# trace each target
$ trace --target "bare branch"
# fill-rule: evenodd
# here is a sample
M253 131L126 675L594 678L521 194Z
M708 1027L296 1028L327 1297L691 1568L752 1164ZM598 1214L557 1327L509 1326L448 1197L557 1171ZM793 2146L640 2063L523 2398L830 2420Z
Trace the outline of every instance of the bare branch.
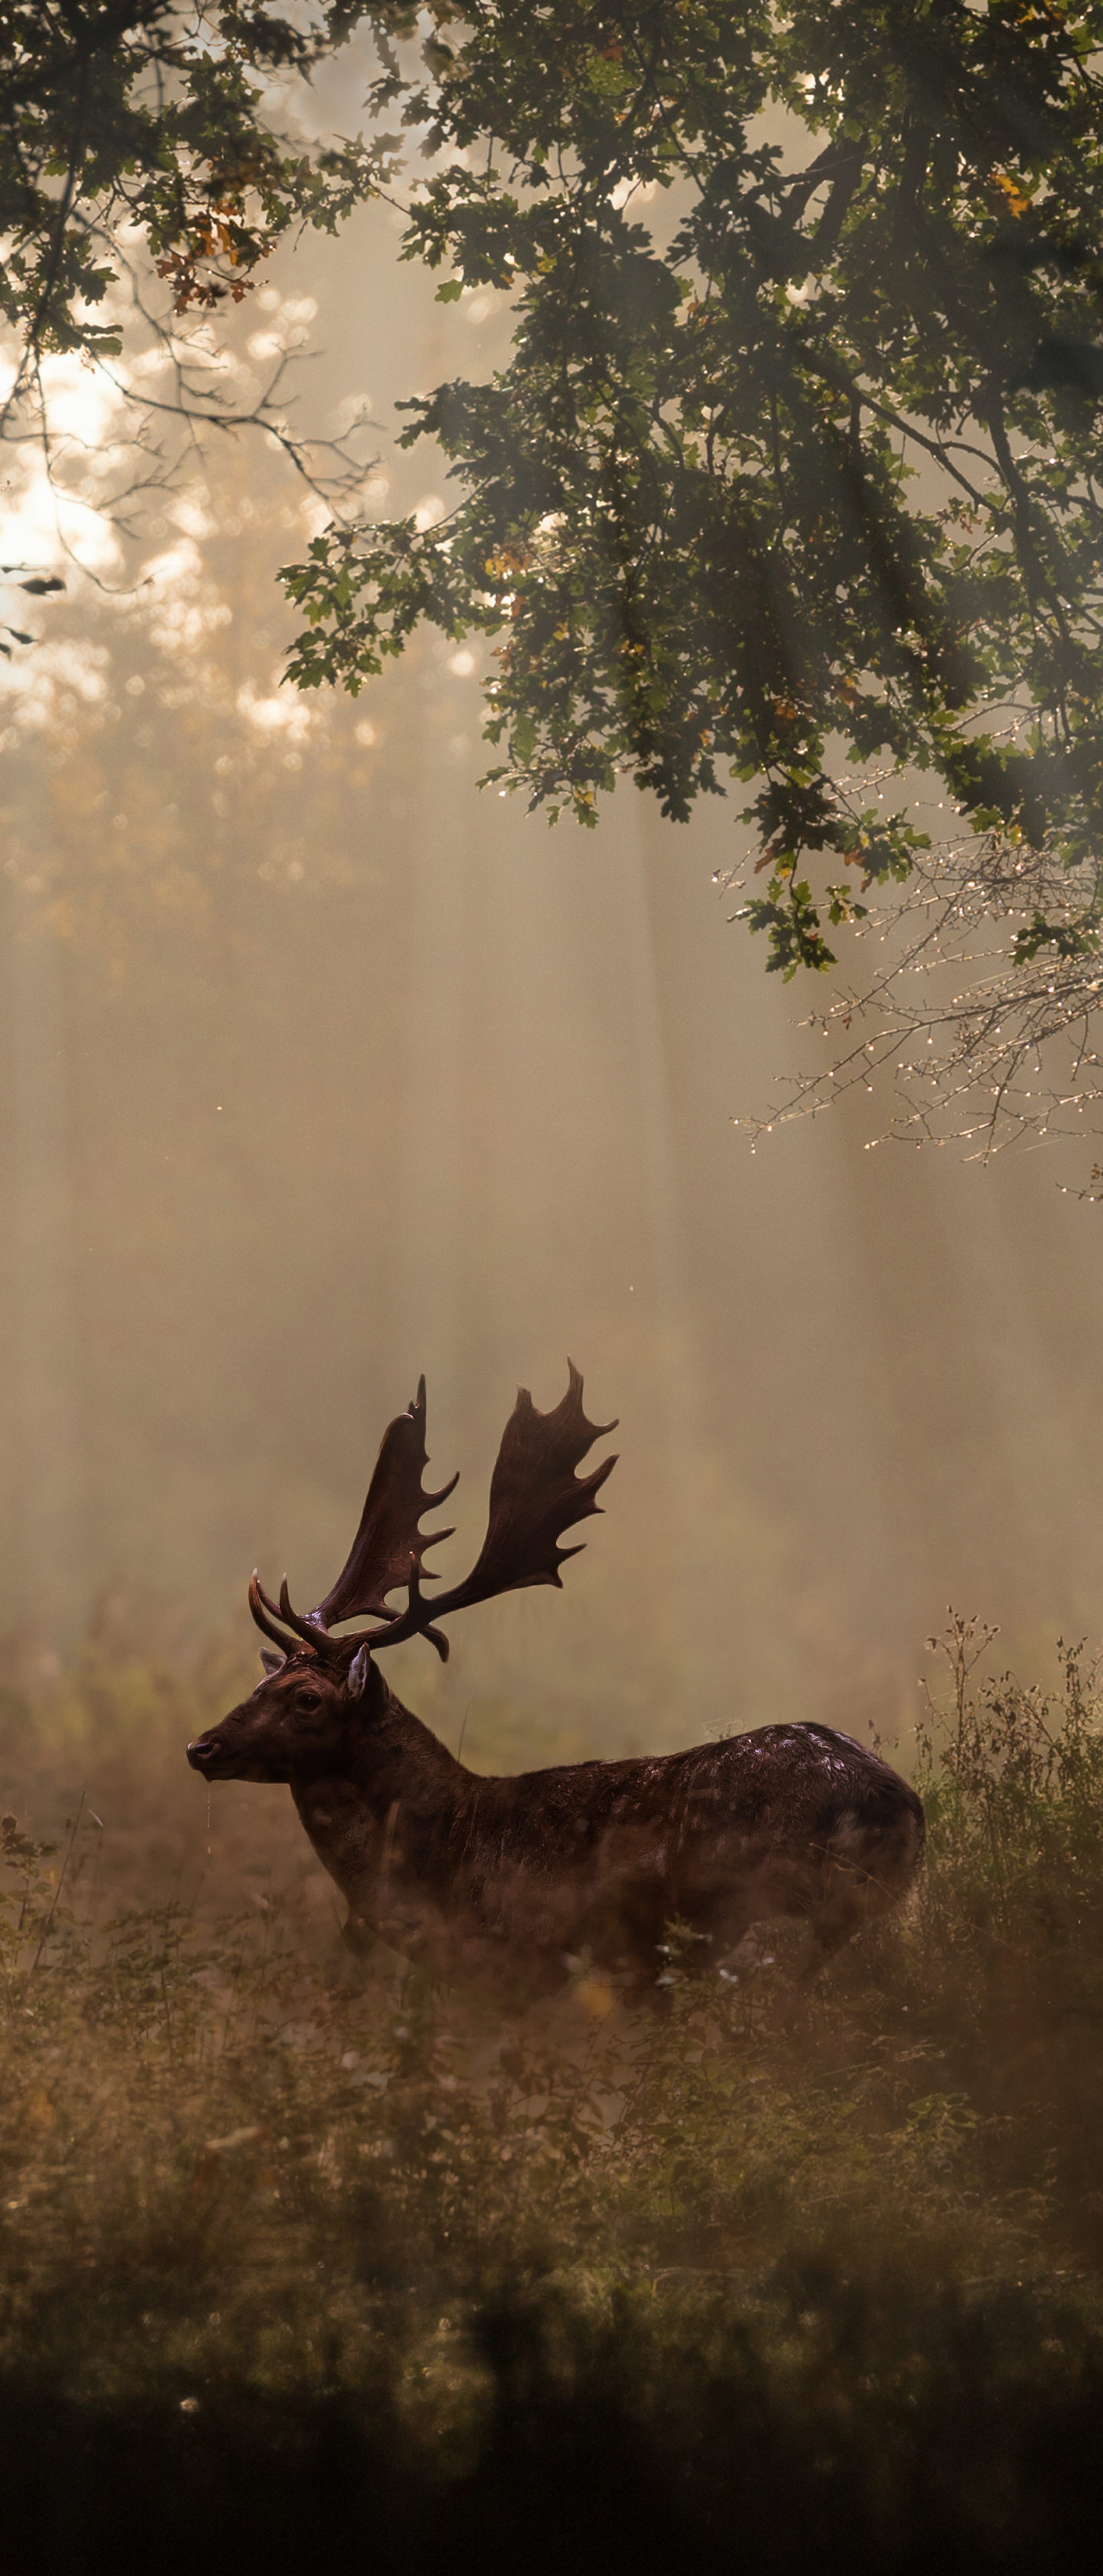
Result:
M981 1161L1019 1140L1049 1140L1095 1132L1103 1096L1102 946L1103 862L1094 855L1071 867L1048 845L1033 850L1021 837L972 834L916 854L912 876L896 904L875 907L856 935L873 971L800 1024L822 1037L831 1055L824 1068L785 1077L769 1110L740 1122L755 1143L790 1120L816 1115L851 1088L889 1084L894 1107L874 1142L964 1142Z

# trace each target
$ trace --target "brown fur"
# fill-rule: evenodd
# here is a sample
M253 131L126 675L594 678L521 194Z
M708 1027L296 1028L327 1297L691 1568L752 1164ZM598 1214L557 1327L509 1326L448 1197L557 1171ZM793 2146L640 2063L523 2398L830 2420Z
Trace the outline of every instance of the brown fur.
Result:
M817 1724L774 1726L666 1756L580 1764L509 1777L483 1778L466 1770L395 1697L373 1663L359 1698L306 1648L187 1751L201 1776L288 1782L311 1843L349 1902L351 1930L364 1927L444 1982L475 1981L518 1999L557 1987L578 1955L653 1985L665 1925L675 1918L708 1938L697 1959L717 1961L756 1923L797 1916L810 1925L809 1969L902 1900L924 1848L923 1811L916 1793L877 1756L847 1736Z
M561 1582L562 1534L593 1514L616 1459L578 1476L579 1462L605 1430L585 1417L581 1375L570 1361L567 1395L547 1414L521 1389L498 1448L484 1546L467 1579L425 1600L425 1550L453 1533L421 1533L420 1519L453 1489L424 1490L426 1385L385 1432L351 1554L326 1599L303 1618L292 1609L285 1580L277 1606L252 1576L252 1615L279 1653L264 1654L268 1678L217 1727L188 1746L188 1759L203 1777L288 1782L311 1843L350 1903L350 1938L366 1927L445 1982L474 1979L519 2000L560 1984L579 1955L654 1987L664 1926L677 1919L700 1937L689 1953L697 1965L731 1951L755 1922L794 1915L810 1924L810 1967L903 1897L922 1854L924 1826L919 1798L877 1757L850 1738L813 1724L769 1728L665 1757L579 1765L490 1780L465 1771L387 1688L374 1657L401 1639L421 1633L447 1658L448 1639L434 1623L508 1590ZM330 1630L365 1615L381 1623L349 1637ZM393 1612L388 1596L405 1588L406 1609Z

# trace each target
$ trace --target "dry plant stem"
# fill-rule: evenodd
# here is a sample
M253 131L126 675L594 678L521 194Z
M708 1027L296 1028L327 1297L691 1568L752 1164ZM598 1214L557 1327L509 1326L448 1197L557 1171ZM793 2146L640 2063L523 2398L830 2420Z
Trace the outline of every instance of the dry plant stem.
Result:
M58 1901L71 1857L78 1827L85 1803L86 1793L83 1789L76 1815L73 1821L61 1869L58 1876L49 1912L31 1967L31 1975L37 1968L52 1927Z

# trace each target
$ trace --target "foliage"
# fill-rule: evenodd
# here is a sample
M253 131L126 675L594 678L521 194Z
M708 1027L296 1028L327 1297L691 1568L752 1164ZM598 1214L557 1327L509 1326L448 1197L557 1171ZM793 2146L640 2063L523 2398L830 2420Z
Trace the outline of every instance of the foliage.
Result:
M472 0L452 44L431 47L431 73L388 71L373 101L426 133L432 169L412 203L405 253L443 271L442 298L488 283L513 291L517 321L512 363L489 384L451 383L413 401L407 441L432 434L453 460L461 496L441 525L330 529L283 578L307 618L290 669L301 685L359 687L426 617L450 634L498 634L487 734L507 755L491 776L585 822L625 770L679 819L730 774L758 788L749 808L768 885L745 909L783 975L833 962L823 924L861 918L860 891L908 875L921 844L904 801L888 813L830 770L840 744L857 768L931 769L977 828L1086 867L1091 883L1061 943L1094 953L1099 906L1096 849L1103 754L1099 687L1098 308L1101 187L1099 9L1006 0L722 7L714 0L618 0L533 10L529 0ZM766 138L766 115L786 118L784 146ZM806 862L835 873L817 892Z
M133 592L111 600L82 586L66 612L64 635L42 639L33 663L0 691L3 752L0 823L7 879L20 893L22 918L44 917L58 937L108 959L113 977L131 970L141 920L172 944L182 979L188 936L238 937L232 902L253 905L261 883L293 899L322 884L349 883L360 854L364 788L378 765L372 746L390 711L359 727L349 705L309 705L279 689L278 637L264 621L272 611L271 550L273 527L290 543L300 538L306 492L288 493L276 463L227 442L213 460L209 483L192 482L185 496L162 495L164 513L146 526L146 549Z
M974 2567L1041 2566L1059 2528L1076 2549L1103 2374L1098 2278L1103 2231L1096 2148L1103 2098L1103 1736L1095 1677L1078 1650L1066 1655L1060 1692L970 1678L985 1633L959 1620L948 1631L952 1700L924 1721L919 1768L931 1828L928 1865L907 1918L865 1939L799 2004L787 1977L793 1942L758 1939L724 1962L672 1925L658 1966L658 2011L632 2016L584 1959L564 2000L506 2028L408 1978L384 1952L359 1963L309 1929L290 1890L220 1919L165 1891L137 1902L87 1801L52 1847L10 1817L2 1825L4 2083L0 2090L0 2344L10 2488L79 2410L82 2513L105 2513L120 2426L139 2427L140 2478L171 2457L173 2499L235 2481L268 2457L293 2524L336 2445L357 2498L383 2497L397 2564L436 2565L437 2532L521 2514L523 2493L544 2495L550 2566L579 2513L579 2565L597 2564L603 2491L642 2533L634 2564L671 2564L671 2528L691 2529L702 2566L728 2564L734 2510L775 2536L764 2563L788 2569L811 2514L861 2540L862 2563L911 2570L952 2541ZM142 1762L136 1675L118 1712L96 1656L102 1752L85 1747L94 1784L111 1733ZM172 1685L173 1737L204 1722L227 1677L212 1670L200 1685Z
M117 533L135 534L151 495L176 483L210 427L262 429L331 511L344 509L365 480L358 419L338 438L305 437L288 418L286 377L293 355L274 338L263 381L246 376L225 326L279 246L308 229L333 233L356 205L377 192L393 169L392 137L315 135L305 109L313 70L339 56L366 16L378 24L380 42L413 23L404 6L306 5L283 17L256 0L200 0L192 9L164 0L0 0L0 323L8 326L0 438L19 460L14 515L34 526L46 481L59 545L96 578L118 553ZM261 294L267 312L280 301L272 288ZM20 646L36 638L5 628Z
M490 776L586 823L623 771L679 818L733 776L744 783L765 883L741 908L783 976L832 964L831 933L866 918L870 891L907 880L928 846L914 819L914 772L928 769L983 838L1026 872L1016 955L1051 960L1084 997L1100 919L1096 842L1103 751L1097 674L1100 529L1095 450L1099 398L1099 7L992 0L733 9L711 0L611 0L534 11L524 0L415 13L398 0L319 0L287 20L248 0L182 13L167 0L82 0L67 10L16 0L0 11L0 181L7 233L0 304L24 352L4 420L35 396L52 352L109 363L120 347L119 282L140 243L182 317L239 300L280 241L303 223L332 231L358 202L406 180L405 255L441 272L444 300L489 282L514 297L513 360L490 384L449 383L411 402L407 442L432 434L452 459L461 497L442 525L333 526L284 577L306 620L290 665L300 685L359 688L423 621L495 638L486 733L504 752ZM310 140L293 93L362 34L376 49L368 135ZM221 398L172 343L176 393L154 409L214 418ZM299 455L269 393L254 414ZM885 763L890 790L873 800L861 773ZM340 456L327 488L349 500L351 465Z
M307 75L322 54L343 40L361 12L338 6L278 17L256 0L222 0L186 13L166 0L0 0L0 229L6 238L0 281L0 311L20 336L30 368L51 351L117 356L121 345L113 318L99 318L118 275L113 239L122 224L140 229L180 312L242 298L256 269L293 224L332 230L387 164L386 146L340 141L314 152L284 143L266 118L264 85L277 72Z

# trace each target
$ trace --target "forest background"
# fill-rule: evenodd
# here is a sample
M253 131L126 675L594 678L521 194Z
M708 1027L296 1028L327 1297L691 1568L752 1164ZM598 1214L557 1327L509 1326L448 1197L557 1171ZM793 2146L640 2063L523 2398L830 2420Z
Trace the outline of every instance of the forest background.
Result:
M358 699L283 684L297 617L274 586L278 563L310 560L350 453L365 514L432 538L455 497L438 447L401 447L399 400L508 362L512 298L491 281L439 300L435 276L399 259L403 217L381 194L329 234L293 228L235 305L232 239L201 255L227 293L212 313L168 259L199 376L254 426L182 440L171 412L128 449L138 395L174 391L154 333L128 344L120 403L111 351L45 350L61 514L34 443L13 435L0 523L13 648L3 667L0 1098L0 1973L0 2475L7 2518L76 2568L115 2564L126 2536L168 2568L221 2548L238 2563L362 2565L453 2565L469 2542L486 2564L729 2568L734 2528L764 2571L821 2563L1007 2570L1096 2563L1103 1891L1099 1671L1075 1640L1099 1630L1100 1264L1088 1132L978 1160L894 1140L884 1082L851 1084L827 1117L756 1133L786 1075L826 1063L804 1001L729 917L756 844L732 797L675 824L623 777L586 834L485 790L478 640L425 631ZM931 1832L916 1901L795 2008L787 1932L696 1978L676 1925L659 1964L666 2009L642 2021L580 1960L555 2005L503 2033L456 1996L427 1995L388 1954L354 1962L285 1792L233 1783L207 1797L182 1748L257 1676L247 1572L316 1600L346 1553L381 1429L427 1372L432 1480L461 1467L454 1564L478 1546L489 1469L517 1381L555 1403L572 1353L594 1415L620 1414L617 1474L563 1592L506 1599L462 1625L445 1671L411 1645L393 1659L398 1689L477 1768L663 1748L778 1718L826 1718L919 1768ZM355 128L367 68L354 52L318 66L300 130L317 141ZM946 790L914 775L912 817L939 841ZM952 1624L946 1670L929 1640L950 1599L1002 1631ZM135 474L147 483L117 515L92 505ZM876 973L878 923L842 971Z
M823 1066L825 1048L737 926L725 880L754 843L716 799L675 827L625 781L584 837L484 790L478 653L429 631L357 701L280 682L295 621L272 581L278 561L301 559L327 514L271 439L223 432L131 510L131 535L70 501L61 528L89 569L36 612L40 641L5 665L3 1151L3 1608L51 1673L98 1602L156 1612L173 1649L243 1615L242 1579L255 1561L314 1598L342 1553L381 1428L427 1370L433 1466L462 1466L460 1551L476 1533L486 1473L517 1380L554 1402L570 1348L599 1413L620 1412L624 1450L605 1525L575 1570L571 1603L522 1596L472 1628L447 1677L417 1673L446 1731L506 1706L602 1750L691 1739L709 1726L808 1713L897 1728L913 1715L918 1641L951 1598L982 1606L1026 1665L1094 1622L1098 1292L1089 1138L974 1165L884 1144L885 1086L747 1150L746 1128L794 1066ZM227 345L232 408L247 413L284 353L308 346L289 420L336 438L360 421L366 513L435 528L453 500L440 451L399 448L399 399L458 373L482 381L509 357L510 297L486 284L441 304L433 275L398 260L403 217L385 201L363 204L333 238L308 230L260 267L242 303L186 316L200 353ZM111 370L48 357L69 483L126 479ZM14 446L3 559L57 568L59 548L34 450ZM375 53L323 63L300 110L316 139L352 131ZM941 788L916 777L916 819L938 833ZM147 334L134 382L168 393Z

